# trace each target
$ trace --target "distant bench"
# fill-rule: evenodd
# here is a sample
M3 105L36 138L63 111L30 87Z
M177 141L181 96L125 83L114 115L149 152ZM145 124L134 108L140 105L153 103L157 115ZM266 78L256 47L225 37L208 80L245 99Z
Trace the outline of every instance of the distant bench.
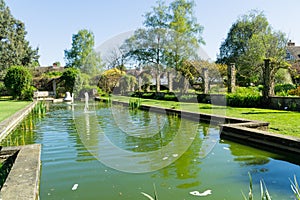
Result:
M43 98L51 97L55 97L55 95L53 91L38 91L34 92L34 99Z

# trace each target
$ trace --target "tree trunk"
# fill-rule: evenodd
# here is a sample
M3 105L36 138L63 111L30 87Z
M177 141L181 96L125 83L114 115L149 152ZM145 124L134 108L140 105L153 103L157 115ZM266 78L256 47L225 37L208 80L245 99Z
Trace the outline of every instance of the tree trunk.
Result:
M265 105L268 105L270 102L270 98L268 97L274 96L274 86L275 74L273 70L271 69L270 60L271 59L266 59L264 60L263 75L263 102L261 102Z
M156 92L160 92L160 74L161 73L157 72L156 77Z

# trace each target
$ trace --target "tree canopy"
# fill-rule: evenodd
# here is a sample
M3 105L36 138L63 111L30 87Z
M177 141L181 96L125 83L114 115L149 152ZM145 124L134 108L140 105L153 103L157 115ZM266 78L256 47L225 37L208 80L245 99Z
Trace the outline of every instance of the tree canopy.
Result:
M286 56L287 39L285 34L279 31L274 30L269 23L263 12L253 10L248 14L241 17L232 25L225 40L221 45L219 54L217 60L218 63L223 63L229 65L235 62L237 69L237 80L240 85L248 85L251 83L255 83L259 84L263 82L264 63L264 59L271 59L271 76L274 77L280 67L288 67L284 61Z
M11 13L9 7L6 6L4 0L0 0L0 22L1 20L0 27L0 69L2 72L14 65L29 66L33 66L38 64L38 60L39 56L38 53L38 49L33 49L25 38L26 34L25 27L24 23L14 18Z
M80 69L82 73L93 74L98 73L101 67L101 61L100 57L94 50L94 35L92 32L85 29L81 29L83 30L79 30L77 34L73 34L72 39L72 45L71 49L67 50L65 50L65 54L66 66L69 67L74 67Z
M132 59L138 62L152 66L156 79L157 91L159 91L160 80L160 74L170 68L172 68L180 71L184 61L193 57L195 57L195 53L200 44L204 43L201 36L203 28L197 21L194 15L194 8L195 4L193 0L189 1L185 0L174 0L168 7L163 0L157 0L157 7L153 7L152 11L145 14L144 28L136 30L133 36L127 40L125 42L123 46L124 52L128 52L127 55Z

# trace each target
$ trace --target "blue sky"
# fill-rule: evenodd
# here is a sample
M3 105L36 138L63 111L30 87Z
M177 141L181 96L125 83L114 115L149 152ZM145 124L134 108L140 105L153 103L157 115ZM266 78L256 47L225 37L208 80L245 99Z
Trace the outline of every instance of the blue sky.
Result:
M26 26L27 38L33 47L39 47L41 57L39 61L42 66L47 66L56 61L60 61L64 65L64 50L71 47L72 34L83 28L93 31L95 38L96 47L113 37L124 32L134 30L142 26L143 18L143 14L151 10L157 0L55 0L6 0L6 4L10 7L12 14L18 19L24 22ZM280 30L286 33L290 39L300 46L300 27L298 21L300 18L300 0L294 0L225 0L195 0L196 5L195 12L198 21L204 28L203 37L207 45L201 46L214 61L222 41L224 41L231 26L240 16L247 13L252 9L263 10L269 22L275 30ZM167 4L171 1L167 0Z

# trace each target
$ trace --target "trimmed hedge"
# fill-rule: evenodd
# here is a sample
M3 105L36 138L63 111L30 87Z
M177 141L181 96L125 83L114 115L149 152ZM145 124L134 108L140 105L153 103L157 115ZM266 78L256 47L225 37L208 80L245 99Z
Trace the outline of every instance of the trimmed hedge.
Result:
M226 98L226 105L233 107L264 107L261 103L262 97L260 93L260 91L257 87L253 87L247 88L241 87L237 89L235 93L224 94L224 96L222 97ZM184 95L172 93L168 93L160 92L161 93L153 92L137 92L133 93L132 97L136 97L148 99L152 99L170 101L200 103L211 103L211 95L201 94L184 94ZM224 99L224 103L225 103L225 99ZM223 106L223 102L221 102L222 104Z

